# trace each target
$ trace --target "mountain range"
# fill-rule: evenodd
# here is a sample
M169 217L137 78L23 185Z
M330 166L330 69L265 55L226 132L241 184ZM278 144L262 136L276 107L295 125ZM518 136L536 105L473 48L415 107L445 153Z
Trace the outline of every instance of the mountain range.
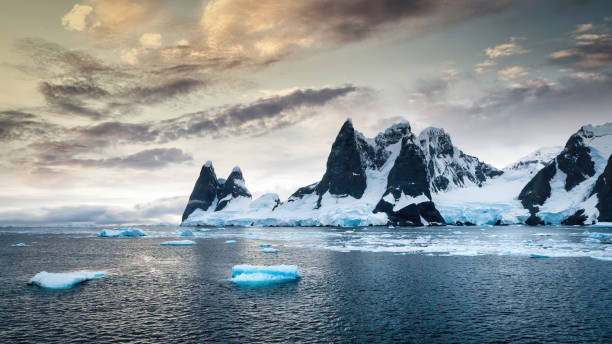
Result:
M548 224L580 225L612 221L612 123L595 126L585 125L569 138L564 147L545 147L500 170L462 151L452 144L450 135L440 128L428 127L416 136L407 122L395 124L373 138L368 138L355 129L351 120L347 118L333 142L321 180L298 189L283 203L276 194L265 194L254 200L248 190L241 169L235 166L227 179L217 178L211 161L207 161L203 166L183 215L183 225L188 226L352 226L385 225L415 226L452 224L459 225L509 224L522 223L531 225Z

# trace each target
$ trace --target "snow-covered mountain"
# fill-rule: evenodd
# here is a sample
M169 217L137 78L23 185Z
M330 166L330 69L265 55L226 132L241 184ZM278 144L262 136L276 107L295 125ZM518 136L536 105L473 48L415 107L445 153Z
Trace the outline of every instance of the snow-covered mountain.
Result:
M569 138L563 150L528 182L520 193L518 198L531 215L528 220L528 224L557 223L570 224L589 224L599 221L604 221L610 218L609 193L609 179L606 171L612 152L612 122L603 125L595 126L590 125L584 126Z
M344 123L333 144L327 161L325 173L320 181L299 189L285 202L273 207L260 208L246 203L242 205L242 211L226 211L222 209L195 211L196 206L189 205L184 214L192 213L183 224L217 225L222 224L287 225L337 225L342 226L399 224L406 225L443 224L443 219L431 201L425 156L416 137L412 132L409 123L398 123L373 138L367 138L355 129L350 119ZM198 188L199 181L194 190Z
M397 224L401 225L454 224L567 223L590 223L595 220L612 221L611 197L612 169L609 161L612 150L612 123L599 126L585 126L572 136L564 148L552 147L543 148L500 170L464 153L453 145L449 135L440 128L426 128L418 137L413 134L408 123L398 123L373 138L367 138L355 129L349 118L342 126L332 146L323 176L320 181L298 189L283 203L276 194L266 194L253 201L239 169L234 169L227 180L217 179L210 161L204 165L183 216L183 225L302 226L332 225L337 226L356 226Z
M449 134L439 128L429 127L422 131L418 138L421 147L426 157L427 171L429 175L431 192L441 192L453 189L474 186L480 187L488 180L494 177L501 175L503 172L490 165L480 161L474 156L468 155L453 145Z
M246 187L242 173L239 167L234 167L227 179L217 178L211 161L207 161L202 168L182 217L183 221L195 211L213 213L225 209L235 208L235 205L239 203L246 203L250 202L252 196Z

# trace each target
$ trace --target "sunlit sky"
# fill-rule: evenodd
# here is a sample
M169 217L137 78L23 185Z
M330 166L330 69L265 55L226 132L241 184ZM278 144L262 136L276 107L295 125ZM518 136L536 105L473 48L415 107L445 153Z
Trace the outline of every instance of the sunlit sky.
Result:
M33 1L4 0L0 4L0 141L0 224L178 222L203 162L212 160L219 178L227 176L234 165L240 166L253 196L275 191L284 200L299 187L320 180L333 138L346 118L351 117L356 128L369 137L398 121L408 121L416 134L428 126L443 127L461 150L500 168L541 147L563 144L581 125L612 121L612 2L567 0L534 1L442 0L314 0L298 1L276 0L197 0L181 1L75 0Z

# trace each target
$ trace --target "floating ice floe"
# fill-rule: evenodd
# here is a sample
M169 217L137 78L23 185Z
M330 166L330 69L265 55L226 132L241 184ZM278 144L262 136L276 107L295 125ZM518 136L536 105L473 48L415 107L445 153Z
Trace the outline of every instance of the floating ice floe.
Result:
M51 273L44 271L38 273L29 280L28 284L50 289L67 289L71 288L77 284L90 280L101 278L105 276L104 272L98 272L86 271L62 273Z
M235 244L238 242L235 240L227 240L223 243L228 244Z
M550 258L549 256L545 255L534 254L530 254L530 258Z
M181 234L181 236L185 237L186 236L192 236L194 235L192 231L189 229L184 230Z
M278 249L270 248L265 248L261 251L264 253L277 253L278 251Z
M24 243L19 243L15 244L12 244L11 247L23 247L28 246Z
M189 240L179 240L177 241L171 241L163 242L159 245L166 246L176 246L191 245L195 245L196 243L195 241Z
M274 283L287 282L296 280L300 278L297 265L256 266L252 265L237 265L232 268L232 278L229 280L233 283L245 285L260 285Z
M269 244L259 244L259 247L263 247L262 248L266 247L270 247L273 245Z
M147 236L146 232L138 228L128 227L129 228L111 229L104 229L97 235L100 237L134 237Z

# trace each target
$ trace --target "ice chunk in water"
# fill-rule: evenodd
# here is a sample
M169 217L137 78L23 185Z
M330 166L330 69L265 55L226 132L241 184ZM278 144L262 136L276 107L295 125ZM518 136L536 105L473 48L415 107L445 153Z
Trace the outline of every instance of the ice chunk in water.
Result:
M227 244L235 244L237 243L236 240L228 240L223 243Z
M163 242L159 245L168 246L174 246L191 245L195 245L196 243L195 241L189 240L180 240L178 241L171 241Z
M194 235L192 231L189 229L184 230L181 234L181 236L185 237L186 236L192 236Z
M261 248L266 247L270 247L273 245L269 244L259 244L259 247L263 247Z
M11 247L23 247L28 246L24 243L19 243L15 244L12 244Z
M146 232L138 228L132 227L126 227L128 228L112 229L114 230L108 229L104 229L97 235L100 237L132 237L147 236Z
M28 284L38 286L49 289L69 289L79 283L89 280L97 279L105 276L104 272L98 272L86 271L62 273L51 273L44 271L38 273L29 280Z
M278 251L278 249L270 248L264 248L262 251L262 252L267 253L277 253Z
M230 281L237 284L250 285L259 285L273 283L286 282L296 280L300 278L297 265L258 266L250 265L237 265L232 268L232 277Z
M530 254L530 258L550 258L549 256L536 254Z

